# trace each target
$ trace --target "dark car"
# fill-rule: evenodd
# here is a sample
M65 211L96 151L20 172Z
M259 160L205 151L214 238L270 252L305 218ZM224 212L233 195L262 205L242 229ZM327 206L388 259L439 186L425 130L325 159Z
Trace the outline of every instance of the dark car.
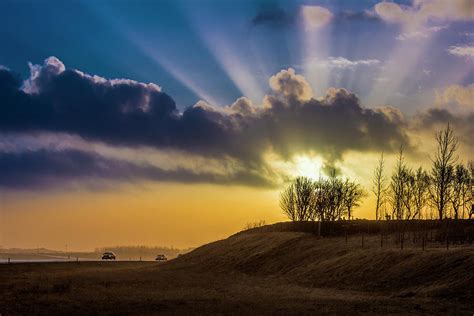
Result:
M116 260L116 257L114 253L112 252L104 252L102 256L102 260Z
M166 261L167 259L165 255L161 254L159 255L157 255L155 259L157 261Z

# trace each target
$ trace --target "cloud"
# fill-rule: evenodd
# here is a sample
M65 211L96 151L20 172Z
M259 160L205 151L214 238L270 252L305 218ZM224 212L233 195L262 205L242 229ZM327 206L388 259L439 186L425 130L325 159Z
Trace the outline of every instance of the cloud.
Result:
M395 23L407 23L410 17L413 13L407 10L405 10L399 5L395 3L389 2L382 2L375 5L374 9L377 14L384 20L388 22Z
M445 29L449 27L445 25L443 26L437 26L425 28L423 30L407 32L401 34L396 37L396 39L401 41L408 40L418 39L423 38L427 38L433 34Z
M179 112L172 98L162 91L157 85L141 83L131 80L110 80L61 67L59 60L48 58L43 65L34 67L31 77L23 82L9 70L0 70L0 134L24 134L47 133L73 135L87 142L99 142L108 146L140 149L144 147L160 150L175 150L184 155L197 155L203 159L232 160L237 167L221 176L212 172L201 173L195 168L186 169L187 174L191 172L193 181L213 181L217 182L232 179L253 185L257 183L268 183L270 171L264 157L269 152L288 160L295 155L313 152L322 157L326 166L340 159L347 151L395 151L402 142L410 149L410 141L404 130L405 122L401 114L387 108L375 109L364 108L356 95L344 89L330 88L324 96L316 98L305 78L291 69L282 70L269 79L270 90L262 105L254 105L249 99L242 97L226 107L216 107L202 102ZM89 160L82 156L74 154L88 163L86 167L94 171L86 174L99 177L114 178L96 166L111 164L113 169L134 171L119 172L119 178L134 174L139 178L148 178L132 160L120 165L121 159L94 157ZM159 175L153 179L170 179L183 180L183 173L156 171L147 165L145 171ZM71 173L59 169L58 174L64 177L76 177L76 160L66 155L70 159ZM50 161L41 153L41 158L45 165ZM11 151L1 155L13 155ZM152 166L159 169L159 165Z
M311 87L302 75L297 75L294 69L290 68L287 70L282 70L278 73L270 78L269 83L273 91L281 95L286 98L294 99L298 101L311 99L313 97L313 93Z
M300 10L306 30L316 30L321 28L328 24L333 18L333 14L327 9L323 7L319 6L315 6L303 5Z
M328 67L340 69L353 69L360 66L375 66L381 64L380 60L374 59L351 60L343 57L328 57L328 60L316 60L312 62L318 66Z
M474 57L474 45L467 45L463 46L452 46L447 50L450 54L458 57L462 57L468 59L473 59Z
M42 150L18 152L0 153L0 187L11 189L33 189L38 190L73 186L78 183L88 182L93 187L103 186L107 188L108 182L136 182L141 180L156 181L168 181L184 183L211 183L236 185L241 184L256 186L268 186L273 184L257 173L245 172L237 172L232 174L200 173L185 169L166 170L146 163L137 163L104 157L94 152L71 150L58 151Z
M53 56L46 59L43 65L35 65L31 63L28 63L30 70L30 78L24 82L23 86L23 90L28 93L38 93L40 90L42 85L46 84L51 78L60 74L65 71L65 65L56 57Z
M374 12L383 20L389 23L394 23L402 26L402 33L395 38L401 41L407 40L428 38L439 31L448 27L447 25L442 25L428 26L434 23L465 21L474 21L474 3L470 0L453 0L449 1L441 0L413 0L412 5L403 5L392 2L383 2L377 3L374 7Z
M474 138L473 140L474 130L474 112L467 113L454 113L447 109L443 108L431 108L418 114L414 119L412 123L413 128L418 131L427 131L430 135L434 135L434 131L445 127L449 123L454 129L456 134L460 141L464 146L460 146L460 149L464 151L468 157L472 157L474 154Z
M395 23L404 24L413 28L422 26L429 21L465 21L474 20L474 3L470 0L453 0L449 1L441 0L414 0L412 6L401 5L391 2L380 2L374 6L374 11L384 20L391 23Z
M436 105L441 108L449 109L450 111L466 113L467 112L474 112L474 84L465 86L459 85L451 85L447 87L441 91L436 91Z

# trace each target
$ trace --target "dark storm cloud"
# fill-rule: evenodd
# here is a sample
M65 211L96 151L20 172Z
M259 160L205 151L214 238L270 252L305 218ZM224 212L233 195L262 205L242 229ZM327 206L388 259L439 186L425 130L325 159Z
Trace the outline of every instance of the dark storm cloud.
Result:
M468 146L468 148L474 148L474 113L460 114L453 113L446 109L440 108L431 108L419 114L415 117L414 127L418 130L425 130L429 129L434 131L444 127L448 123L453 127L460 141Z
M257 160L261 153L270 146L282 153L291 153L294 148L305 148L325 152L341 153L348 149L365 150L389 150L393 142L407 141L399 119L394 122L394 116L383 111L363 108L360 104L357 96L343 89L330 89L323 100L314 99L309 85L301 75L296 75L293 69L283 70L270 79L272 93L265 98L265 108L253 106L250 101L244 106L241 100L226 108L215 108L198 103L180 113L171 97L161 91L156 85L140 83L128 80L110 80L89 76L74 70L58 70L58 60L50 58L25 84L33 93L27 93L20 89L20 82L8 71L0 70L0 96L2 101L0 111L0 132L20 132L43 131L76 134L86 139L127 146L145 145L157 148L169 148L180 149L203 155L222 156L227 155L245 161Z
M55 68L50 66L51 57L40 70L36 73L25 83L25 87L31 94L20 90L20 82L5 70L0 70L0 96L2 104L0 110L0 131L4 132L17 131L23 132L40 130L53 131L62 131L76 133L86 138L102 140L106 142L128 144L153 142L159 145L166 143L166 130L177 128L176 109L174 101L167 95L159 91L158 87L154 85L146 85L126 80L106 81L100 78L91 77L73 70L65 70L59 73Z
M32 66L32 76L23 83L8 70L0 69L0 133L58 132L78 135L85 139L125 147L145 146L161 149L175 149L207 157L235 159L244 169L257 170L264 167L263 154L270 150L284 158L290 158L294 154L312 151L322 155L328 165L339 160L347 150L366 151L394 151L401 143L408 147L410 143L404 131L403 117L396 110L388 108L368 109L361 106L357 96L343 89L331 88L323 99L316 99L312 96L311 87L301 75L296 75L293 69L283 70L270 79L271 93L265 97L263 106L254 106L247 98L241 98L231 105L223 108L215 108L201 102L179 113L172 98L163 92L155 84L145 84L129 80L109 80L72 70L66 70L63 64L55 58L50 58L41 66ZM250 184L259 182L242 176L242 181ZM177 174L173 174L177 181L186 181ZM107 176L98 171L97 176ZM119 171L124 168L114 168Z
M97 185L97 179L127 182L131 182L139 180L168 181L184 183L242 184L256 186L268 186L272 184L256 174L242 172L229 175L219 175L211 173L196 173L186 169L167 170L148 164L141 164L104 157L96 153L76 150L55 151L40 150L12 153L0 153L0 187L12 189L43 189L56 188L77 182L90 180L92 184Z

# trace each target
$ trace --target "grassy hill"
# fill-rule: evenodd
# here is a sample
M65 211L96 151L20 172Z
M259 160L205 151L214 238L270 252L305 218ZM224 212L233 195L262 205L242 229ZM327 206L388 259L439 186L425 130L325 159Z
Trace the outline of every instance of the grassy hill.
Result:
M345 238L337 237L320 239L309 233L268 231L268 226L235 235L226 239L203 246L171 263L170 268L214 270L222 272L237 271L251 275L276 278L303 286L381 292L394 295L451 298L458 301L474 299L474 247L470 245L452 245L448 251L443 244L432 244L423 251L420 245L411 245L407 241L403 250L393 240L386 240L384 247L380 247L380 237L376 235L365 235L363 248L361 242L361 236L350 236L346 244Z
M402 251L395 240L388 238L382 248L378 233L365 234L363 248L361 235L340 236L318 238L314 233L301 232L299 228L286 223L275 226L266 226L239 233L228 238L205 245L166 263L146 262L95 262L0 265L0 311L7 313L91 313L230 314L366 314L471 314L474 310L474 247L470 244L452 245L448 251L442 244L432 243L424 251L418 243L407 242Z

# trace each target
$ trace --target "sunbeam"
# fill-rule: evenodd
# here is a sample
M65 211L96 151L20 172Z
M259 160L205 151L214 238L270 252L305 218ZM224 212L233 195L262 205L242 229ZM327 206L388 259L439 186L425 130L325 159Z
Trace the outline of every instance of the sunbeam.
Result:
M190 76L189 69L185 69L181 66L183 63L176 59L177 55L171 52L167 52L157 37L154 42L147 39L146 35L134 29L132 25L123 18L113 11L99 5L89 3L88 7L99 15L123 35L128 41L128 43L140 50L142 54L167 71L172 76L192 92L200 99L205 101L210 104L214 105L225 104L224 100L218 99L207 91L193 79Z
M328 87L329 75L329 70L327 66L323 65L324 61L329 57L329 24L333 16L331 12L325 8L318 6L306 6L301 6L299 14L301 16L303 37L302 41L304 46L304 54L302 58L303 62L303 72L305 76L310 83L316 95L320 95L324 93Z
M424 38L417 40L416 45L411 41L400 41L392 55L385 64L378 76L378 80L373 81L374 84L368 97L368 103L375 105L384 105L389 103L389 100L395 96L403 94L404 89L406 86L406 81L409 77L413 77L413 73L417 70L421 73L421 67L420 63L423 59L426 48L430 45L431 38Z
M245 27L233 29L233 33L237 35L231 37L227 34L223 34L220 29L216 26L216 21L208 21L199 17L211 16L211 12L201 12L201 14L194 14L195 12L191 12L189 8L183 8L198 35L206 46L209 51L238 89L242 95L247 97L256 103L261 103L265 90L265 83L260 81L255 74L255 69L262 69L262 65L255 63L250 45L250 39L246 36L242 36L239 32L246 32L247 28Z

